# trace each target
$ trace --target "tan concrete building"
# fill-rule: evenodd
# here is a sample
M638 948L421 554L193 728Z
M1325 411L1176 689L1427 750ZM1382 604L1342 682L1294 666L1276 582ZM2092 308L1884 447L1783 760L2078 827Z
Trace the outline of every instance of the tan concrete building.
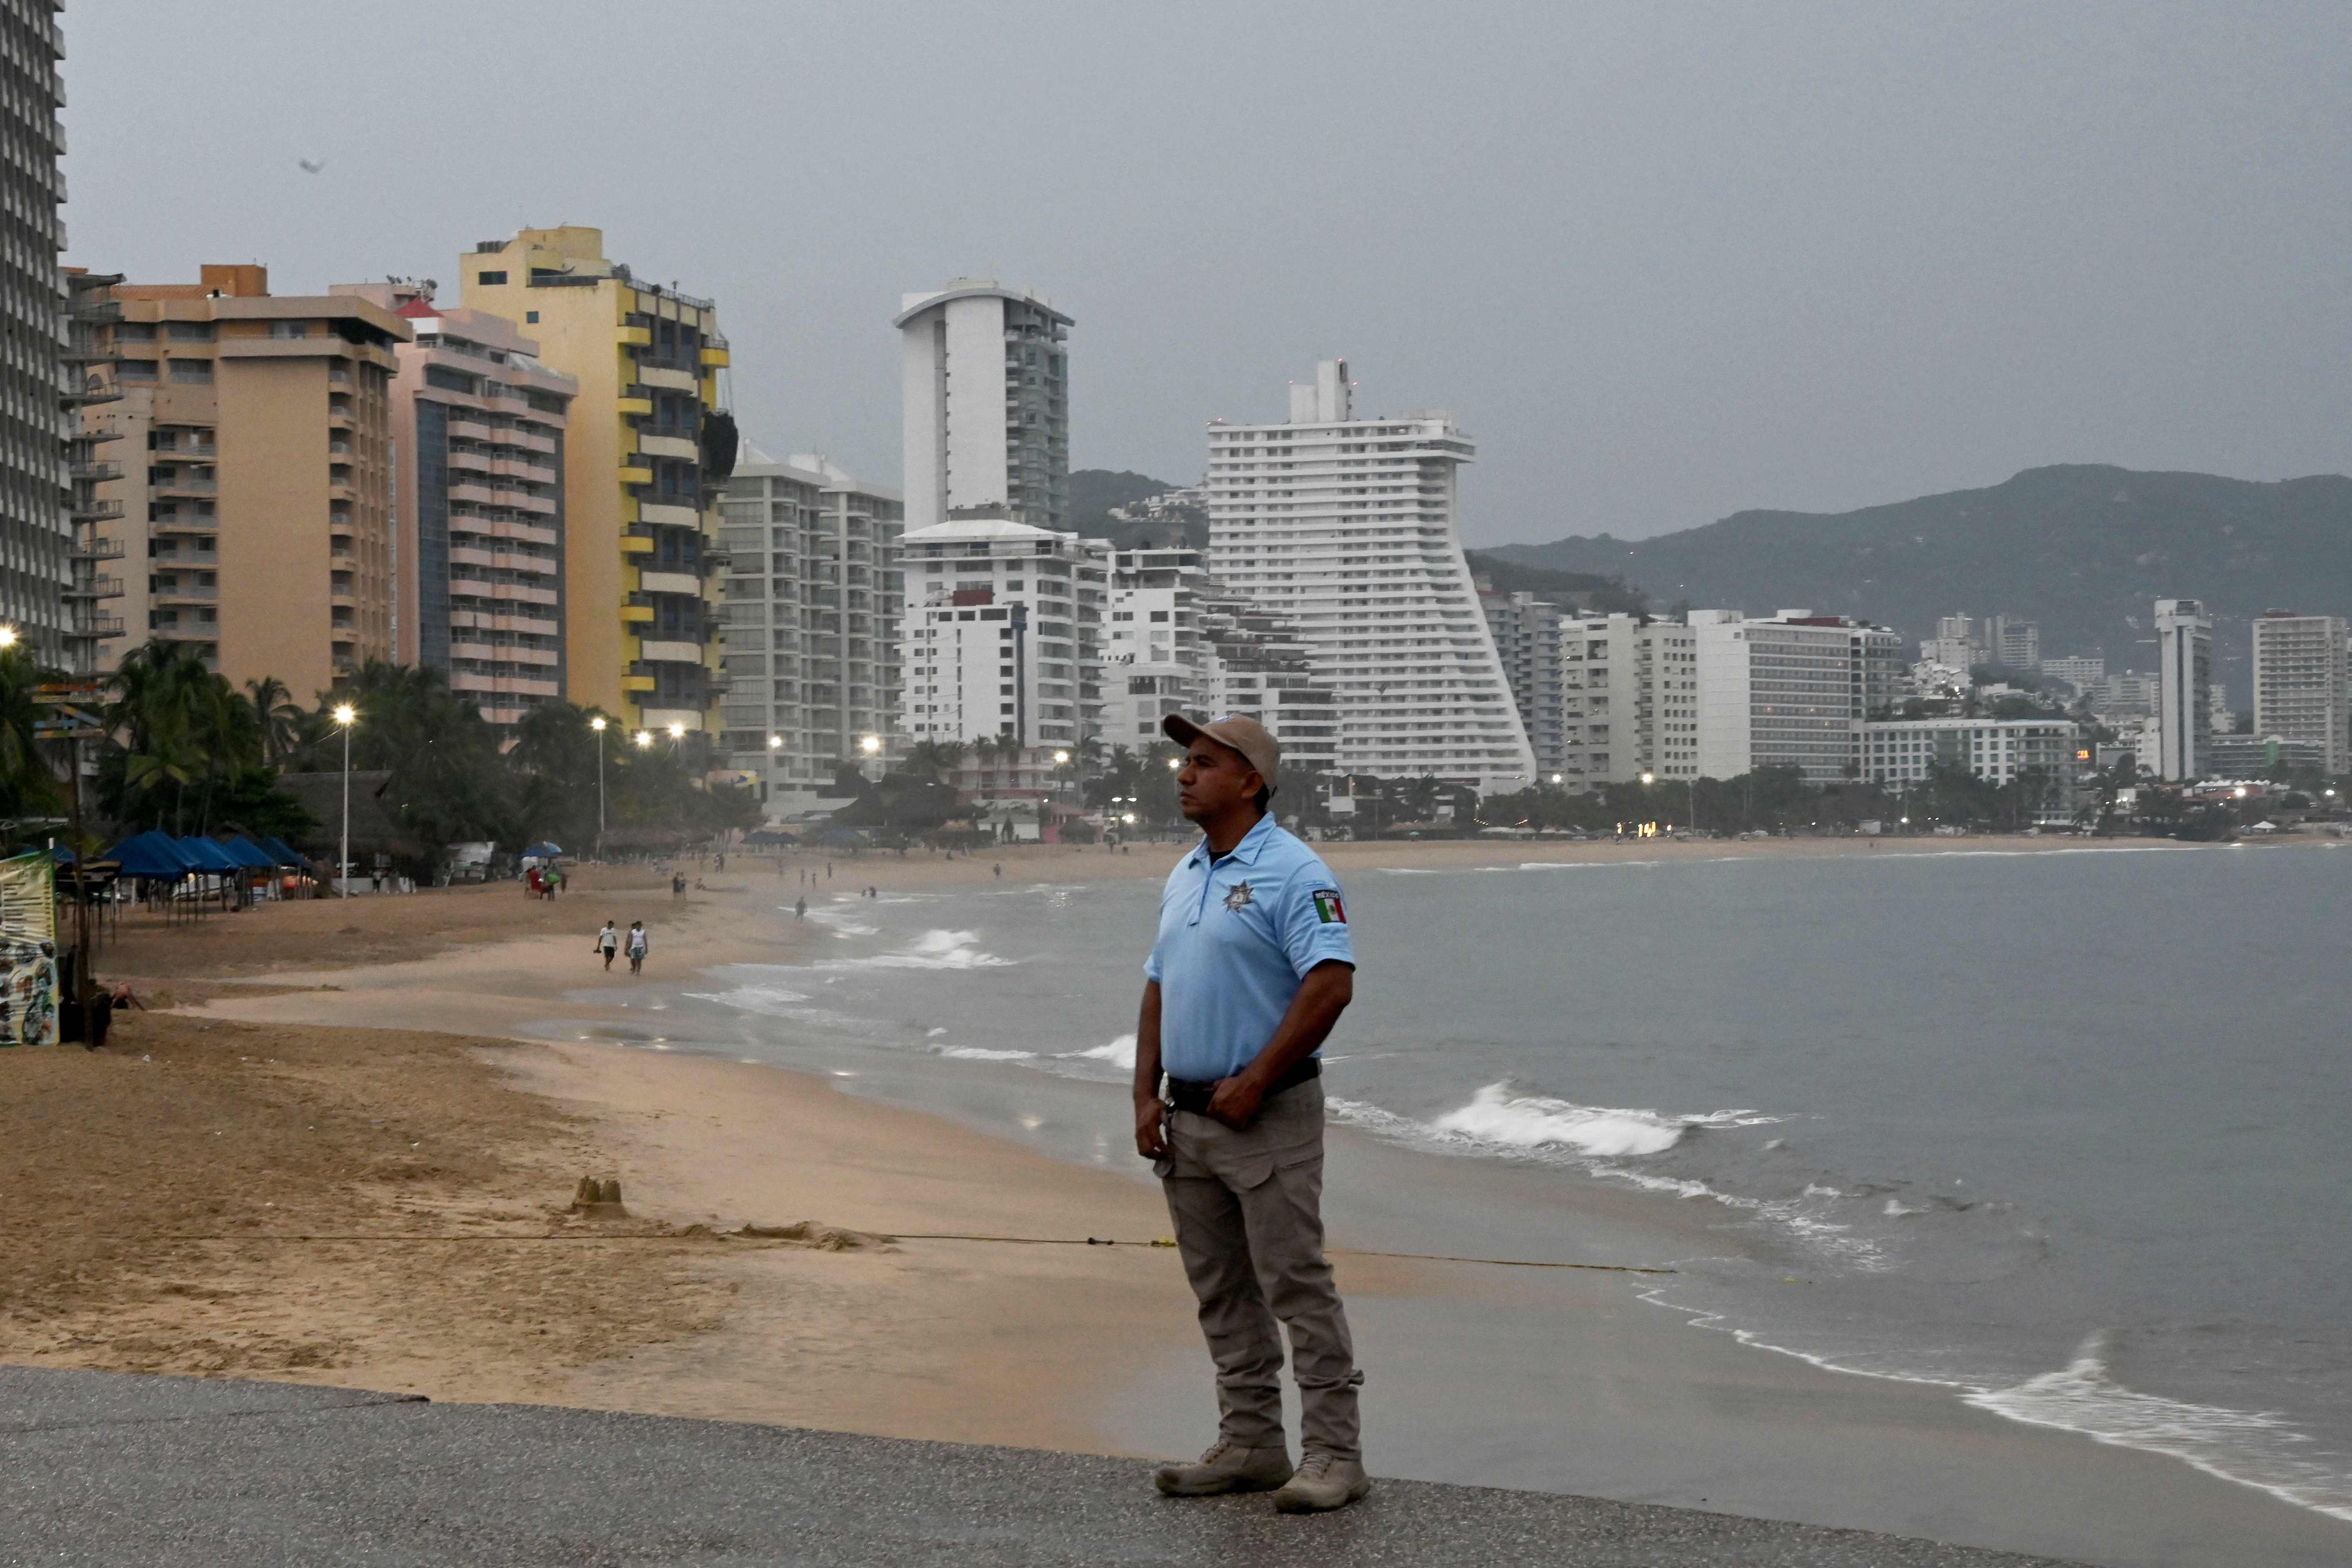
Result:
M390 399L395 345L410 337L408 324L387 309L358 297L270 297L263 266L204 266L199 284L117 284L121 318L105 329L118 400L89 405L83 416L111 425L121 475L96 486L100 499L121 500L124 513L98 526L124 547L123 634L100 642L102 669L151 636L188 644L233 684L275 676L302 702L364 659L392 658L394 609Z
M442 670L455 691L476 698L488 722L510 726L534 705L565 696L563 442L576 381L538 363L536 343L503 317L477 310L436 308L430 283L389 282L335 286L332 294L363 297L407 320L415 337L397 348L391 415L397 499L395 645L399 660Z
M541 360L579 383L564 442L565 669L570 700L617 713L631 727L718 732L721 663L718 487L733 467L733 424L719 411L718 372L729 363L713 302L642 280L604 255L601 229L571 226L519 232L511 240L485 242L459 259L464 306L504 317L538 342Z

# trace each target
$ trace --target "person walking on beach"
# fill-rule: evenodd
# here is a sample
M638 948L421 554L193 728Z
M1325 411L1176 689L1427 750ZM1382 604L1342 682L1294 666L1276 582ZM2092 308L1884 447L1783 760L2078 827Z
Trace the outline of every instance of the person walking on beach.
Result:
M598 934L595 950L602 952L604 971L609 972L614 962L618 943L618 934L614 921L608 918Z
M794 907L796 920L804 920L807 908L806 900L804 896L797 899Z
M626 950L632 975L641 974L643 964L648 952L647 934L641 921L634 921L626 937Z
M1362 1463L1357 1371L1349 1326L1324 1250L1320 1214L1325 1115L1318 1049L1352 997L1353 949L1339 884L1322 860L1268 816L1280 749L1261 724L1234 715L1202 724L1171 714L1162 728L1187 752L1178 777L1180 808L1204 837L1167 879L1139 1016L1134 1087L1135 1145L1161 1178L1180 1251L1215 1370L1221 1415L1218 1437L1198 1462L1160 1467L1154 1484L1170 1497L1274 1489L1276 1509L1298 1513L1342 1508L1370 1489ZM1295 1470L1288 1459L1278 1382L1285 1353L1278 1322L1288 1329L1301 1404L1302 1456Z

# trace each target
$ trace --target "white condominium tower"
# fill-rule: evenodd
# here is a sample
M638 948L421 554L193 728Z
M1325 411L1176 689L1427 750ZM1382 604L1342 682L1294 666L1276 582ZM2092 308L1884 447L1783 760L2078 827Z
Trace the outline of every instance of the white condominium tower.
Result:
M2210 723L2209 692L2211 678L2211 642L2213 621L2196 599L2163 599L2154 603L2158 646L2158 698L2159 776L2168 782L2189 781L2202 777Z
M902 310L893 321L902 333L903 484L907 531L913 533L954 520L992 518L1055 531L1063 530L1068 500L1067 331L1074 321L1032 292L1000 287L994 280L964 279L936 291L902 296Z
M1286 423L1211 426L1205 493L1210 523L1210 573L1234 590L1288 618L1309 650L1318 681L1337 689L1339 719L1335 766L1342 772L1392 777L1436 776L1491 793L1516 791L1533 783L1535 761L1461 551L1455 472L1475 451L1444 410L1421 410L1377 419L1355 419L1345 361L1323 361L1312 384L1293 385Z
M2299 615L2290 610L2270 609L2253 621L2254 736L2308 743L2318 751L2324 770L2332 777L2352 771L2352 647L2345 616Z

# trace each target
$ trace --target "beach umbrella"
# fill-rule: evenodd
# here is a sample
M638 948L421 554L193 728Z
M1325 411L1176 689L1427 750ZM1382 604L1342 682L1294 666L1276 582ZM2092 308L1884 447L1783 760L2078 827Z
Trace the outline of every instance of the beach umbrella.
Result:
M548 858L558 857L564 853L561 848L551 842L542 841L527 847L522 853L527 857Z

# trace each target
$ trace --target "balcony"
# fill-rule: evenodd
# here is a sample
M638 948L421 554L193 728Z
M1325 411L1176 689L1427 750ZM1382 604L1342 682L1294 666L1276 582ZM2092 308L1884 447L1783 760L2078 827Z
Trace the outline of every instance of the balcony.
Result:
M76 391L68 391L64 397L67 402L83 406L120 400L123 395L120 387L111 382L97 376L86 377L82 389Z
M126 632L126 622L120 616L88 616L76 617L70 630L70 636L107 639L123 637Z
M122 478L124 468L118 462L92 460L70 463L68 470L69 476L73 480L100 483L115 481Z
M69 584L63 592L62 596L68 600L91 601L121 596L124 591L120 578L112 575L96 575L82 583Z
M93 537L76 542L68 551L69 560L96 562L121 559L125 553L125 544L118 540Z
M118 500L91 499L77 500L69 505L69 513L74 521L95 522L122 518L124 514L124 503Z
M618 480L625 485L649 485L654 482L656 473L649 468L625 464L618 469Z
M699 362L706 368L720 368L729 366L730 363L729 350L721 345L701 349Z

